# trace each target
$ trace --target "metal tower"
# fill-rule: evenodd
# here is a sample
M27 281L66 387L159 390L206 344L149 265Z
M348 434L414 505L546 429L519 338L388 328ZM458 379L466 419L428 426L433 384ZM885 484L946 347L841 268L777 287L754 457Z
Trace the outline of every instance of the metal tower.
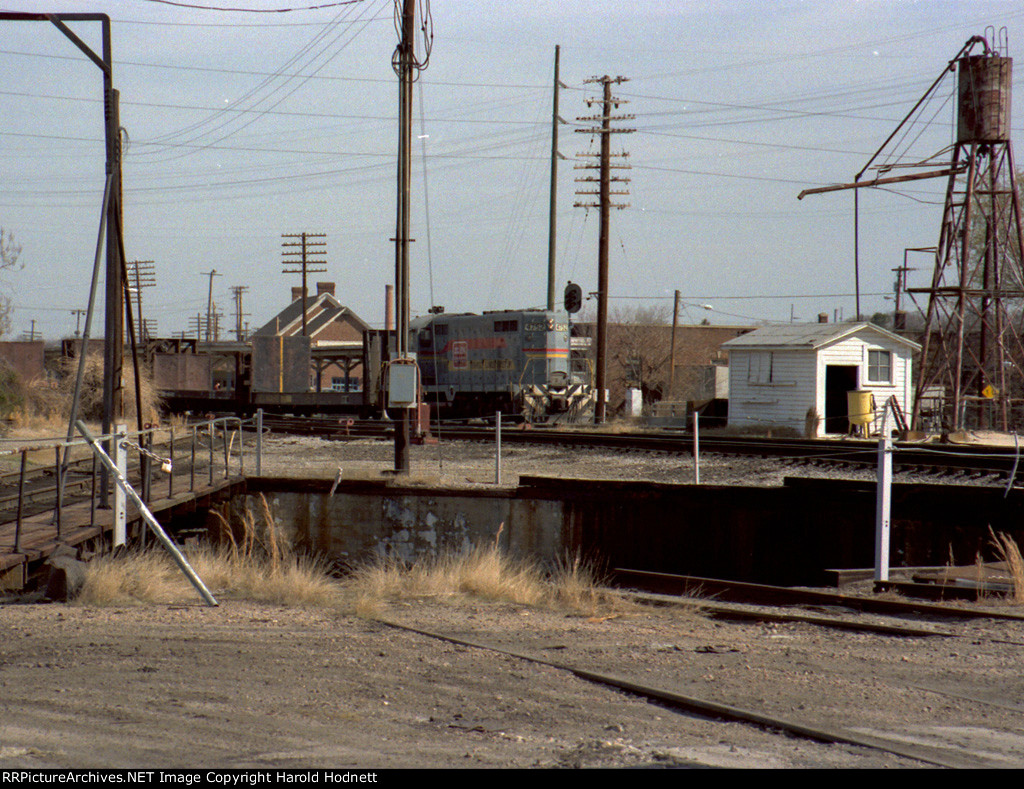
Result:
M919 429L929 422L944 429L993 428L1008 430L1024 422L1024 273L1021 256L1024 240L1010 132L1012 58L1008 58L1005 28L995 49L986 38L974 37L949 66L957 72L958 127L949 170L941 228L930 287L909 289L908 293L928 295L912 422ZM983 48L982 54L971 54L977 44Z

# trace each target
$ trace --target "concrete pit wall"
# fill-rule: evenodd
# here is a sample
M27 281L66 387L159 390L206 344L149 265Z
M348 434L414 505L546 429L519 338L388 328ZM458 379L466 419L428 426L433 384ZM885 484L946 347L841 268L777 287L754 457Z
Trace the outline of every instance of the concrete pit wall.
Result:
M386 555L404 559L493 542L500 531L499 544L514 555L533 557L549 565L568 555L581 555L606 568L619 567L784 585L823 585L833 580L827 569L871 567L874 554L874 484L794 478L781 487L724 487L523 477L518 489L468 490L401 487L385 483L343 482L329 498L330 482L259 478L249 480L249 503L255 513L262 507L252 496L265 494L275 519L297 547L311 550L344 565ZM1006 532L1024 544L1024 491L981 487L897 485L893 489L892 566L923 566L973 562L978 551L991 558L989 527Z
M254 486L266 497L276 523L296 547L312 551L344 565L379 557L392 557L408 561L446 551L460 552L481 544L497 543L510 554L550 561L562 555L566 549L563 508L559 501L518 496L516 491L505 489L490 491L407 488L364 482L342 483L331 497L328 486L306 481L262 479ZM247 503L253 512L259 512L262 506L250 492Z

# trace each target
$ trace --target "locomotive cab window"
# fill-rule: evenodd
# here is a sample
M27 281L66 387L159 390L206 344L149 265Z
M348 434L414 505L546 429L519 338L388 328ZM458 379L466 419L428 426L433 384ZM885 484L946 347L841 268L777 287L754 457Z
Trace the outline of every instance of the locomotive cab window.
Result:
M494 321L494 331L497 333L513 333L518 331L518 321L515 320Z

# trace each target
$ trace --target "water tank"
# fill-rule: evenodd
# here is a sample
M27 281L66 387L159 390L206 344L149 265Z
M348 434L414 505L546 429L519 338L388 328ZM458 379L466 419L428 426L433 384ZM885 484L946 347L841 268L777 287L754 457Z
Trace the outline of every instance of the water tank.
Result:
M959 62L958 95L958 143L996 143L1009 141L1012 79L1012 58L993 55L980 55L962 58Z
M873 392L865 390L856 390L847 392L848 406L848 418L851 425L863 426L871 423L875 417L875 406Z

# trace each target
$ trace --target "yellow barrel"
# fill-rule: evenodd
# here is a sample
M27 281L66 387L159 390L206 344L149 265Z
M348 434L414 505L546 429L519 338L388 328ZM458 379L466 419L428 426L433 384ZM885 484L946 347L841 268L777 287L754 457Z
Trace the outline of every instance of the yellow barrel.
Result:
M874 418L874 397L872 391L862 390L854 390L848 392L848 418L851 425L866 425L872 422Z

